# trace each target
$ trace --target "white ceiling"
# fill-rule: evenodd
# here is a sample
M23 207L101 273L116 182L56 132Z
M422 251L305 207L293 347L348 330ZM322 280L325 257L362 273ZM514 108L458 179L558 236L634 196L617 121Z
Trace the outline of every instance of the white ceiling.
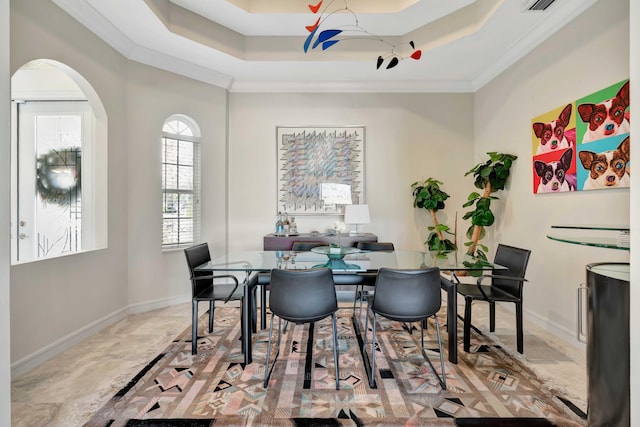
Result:
M309 11L307 0L51 0L129 59L223 87L234 92L292 91L327 92L475 92L598 0L557 0L544 11L527 11L532 0L324 0L323 6L328 12L348 6L356 15L360 27L394 45L412 40L422 52L421 60L405 59L392 69L376 68L377 57L388 52L387 45L370 39L344 40L324 51L319 48L304 52L304 42L309 33L304 27L314 23L318 16ZM327 18L335 19L333 25L354 24L353 14L336 13ZM413 51L396 50L405 58Z

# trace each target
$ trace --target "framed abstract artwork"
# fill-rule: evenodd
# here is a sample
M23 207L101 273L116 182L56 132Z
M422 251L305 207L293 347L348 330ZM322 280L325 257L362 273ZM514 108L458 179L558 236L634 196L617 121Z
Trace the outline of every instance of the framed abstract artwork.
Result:
M345 204L365 204L364 177L364 144L365 130L364 126L308 126L292 127L278 126L276 130L277 156L277 210L293 215L340 215Z

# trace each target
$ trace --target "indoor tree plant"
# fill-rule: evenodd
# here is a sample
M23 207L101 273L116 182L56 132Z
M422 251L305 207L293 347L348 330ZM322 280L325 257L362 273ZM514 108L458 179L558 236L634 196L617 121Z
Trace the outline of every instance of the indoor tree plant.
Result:
M474 186L482 191L482 194L474 191L469 196L463 207L475 206L473 210L466 212L462 219L471 219L471 225L468 229L466 235L469 241L464 244L468 247L467 253L483 260L487 260L486 253L489 249L479 242L485 235L485 227L491 226L496 219L491 209L491 201L499 198L490 195L499 190L503 190L510 173L510 169L517 156L509 154L488 151L489 159L476 165L464 175L473 174L475 178Z
M445 205L445 200L450 197L447 193L441 190L440 186L443 183L431 177L422 182L414 182L411 186L414 199L414 207L425 209L430 212L434 225L427 228L430 232L425 243L431 251L456 250L456 244L450 240L443 237L445 232L453 235L455 240L455 231L453 234L447 225L439 223L436 214L438 210L444 209Z

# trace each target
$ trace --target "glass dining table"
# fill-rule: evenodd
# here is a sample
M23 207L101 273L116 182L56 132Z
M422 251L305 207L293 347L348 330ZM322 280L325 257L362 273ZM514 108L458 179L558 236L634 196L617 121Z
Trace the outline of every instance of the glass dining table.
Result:
M457 292L458 276L487 270L502 269L506 268L487 261L474 258L461 251L430 252L426 251L395 251L391 252L373 251L363 251L353 248L341 248L340 252L329 252L329 247L321 247L309 252L277 251L240 251L227 253L199 266L194 270L208 273L223 272L240 274L244 287L244 295L242 331L242 348L246 364L252 363L252 350L253 314L251 309L255 304L256 287L261 286L262 303L265 307L266 286L269 282L269 274L272 269L297 269L330 268L333 272L336 283L340 283L340 275L361 274L375 274L381 268L404 269L425 269L437 266L441 271L441 287L446 294L447 314L448 360L453 363L457 363ZM266 311L261 309L261 328L265 327Z

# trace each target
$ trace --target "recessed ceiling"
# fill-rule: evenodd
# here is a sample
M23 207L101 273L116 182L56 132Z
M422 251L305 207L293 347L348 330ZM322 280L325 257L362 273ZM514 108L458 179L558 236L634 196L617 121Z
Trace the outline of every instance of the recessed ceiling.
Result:
M324 0L325 13L348 7L354 13L336 12L330 17L351 26L357 18L358 28L378 37L345 39L325 50L320 48L303 50L309 31L304 27L313 25L318 16L310 11L307 0L51 0L129 59L213 84L235 92L271 91L352 92L474 92L530 51L598 0L556 0L545 11L528 11L534 0ZM389 53L389 45L407 45L410 40L421 53L419 60L409 59L407 52L395 51L400 58L407 58L391 69L376 68L378 56Z

